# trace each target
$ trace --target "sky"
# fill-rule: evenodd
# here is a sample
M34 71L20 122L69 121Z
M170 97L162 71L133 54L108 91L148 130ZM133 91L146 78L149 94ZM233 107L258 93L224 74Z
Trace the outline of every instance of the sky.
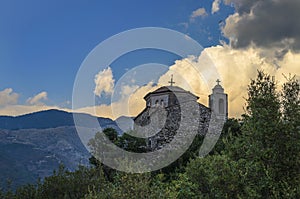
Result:
M116 59L111 65L101 69L90 79L95 83L93 92L96 98L96 106L78 107L75 111L90 113L99 116L115 118L125 113L121 111L111 111L111 106L116 110L122 110L126 101L129 115L136 115L145 105L142 98L147 92L166 84L173 73L176 85L181 86L200 96L200 102L207 105L207 95L211 92L208 86L195 77L195 72L190 68L190 64L198 66L203 74L211 64L218 69L222 84L229 96L229 115L236 118L243 113L247 86L251 78L255 77L257 69L262 69L275 76L279 86L284 80L282 73L300 75L300 24L298 23L300 6L299 0L202 0L142 1L138 0L118 1L114 0L110 1L82 0L75 1L1 0L0 5L0 115L19 115L41 110L53 108L72 111L72 96L74 81L82 63L93 49L99 44L109 38L121 32L137 28L150 27L158 27L171 29L180 32L196 41L203 46L202 54L193 54L186 57L179 57L174 54L164 51L149 49L131 52ZM133 70L137 70L136 66L148 63L158 63L168 66L160 69L156 84L150 81L142 85L130 84L124 86L117 83L124 75ZM121 93L118 99L112 101L114 90L119 87ZM183 80L188 83L188 87L184 86ZM209 85L213 84L215 80L210 80ZM154 71L149 68L148 75Z

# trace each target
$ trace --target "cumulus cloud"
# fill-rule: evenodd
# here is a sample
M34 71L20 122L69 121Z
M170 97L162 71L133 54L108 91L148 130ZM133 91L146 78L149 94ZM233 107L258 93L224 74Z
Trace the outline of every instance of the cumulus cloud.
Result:
M94 90L94 94L98 96L101 96L102 93L105 93L106 95L110 95L113 93L114 87L114 81L112 71L110 67L109 67L101 71L97 74L96 75L94 80L95 84L96 85Z
M282 59L286 53L290 50L294 52L299 52L300 48L300 24L298 20L300 17L300 0L285 0L283 1L277 0L225 0L226 4L232 3L235 7L236 12L228 17L226 20L226 24L223 29L224 36L228 37L233 48L246 48L250 46L255 46L267 51L273 51L265 54L272 54L275 58Z
M0 92L0 106L4 106L12 104L16 104L18 100L19 96L19 94L15 93L12 88L7 88L1 91Z
M206 12L205 8L198 8L197 10L193 11L191 15L190 16L190 21L192 22L198 17L202 17L207 16L207 12Z
M117 100L108 105L107 104L103 104L95 106L83 107L73 111L87 113L92 115L104 117L108 117L114 119L116 119L121 116L135 116L141 112L145 107L146 104L143 98L147 93L153 91L159 87L158 85L154 85L151 81L149 83L143 86L131 85L123 85L121 91L121 95L120 99Z
M14 92L13 93L13 89L9 88L2 91L0 91L0 115L15 116L27 114L29 113L52 109L65 110L63 111L71 112L72 110L64 108L62 108L58 106L51 106L47 105L42 102L43 100L47 100L47 92L42 92L32 97L27 99L26 103L22 104L19 104L18 101L19 94Z
M245 49L236 49L232 48L228 45L221 45L206 48L198 57L192 56L177 61L170 67L168 71L159 78L157 86L151 83L141 87L124 86L123 92L127 95L119 101L111 105L106 105L98 106L93 114L115 118L122 115L135 116L145 107L145 102L143 98L147 93L152 91L163 85L169 85L170 77L172 73L174 76L175 85L179 86L195 94L200 97L199 102L208 106L208 95L212 93L211 89L216 85L216 79L221 78L221 83L229 97L229 117L238 117L244 113L245 99L247 96L247 88L251 79L255 78L258 70L263 70L276 78L279 88L285 80L282 74L296 74L299 79L300 53L298 54L288 51L282 60L277 63L281 66L277 68L265 58L261 57L260 52L261 50L253 47ZM215 74L214 67L218 73ZM113 113L111 107L113 107Z
M213 5L212 3L212 8L211 13L213 14L219 11L220 10L220 6L221 0L214 0Z
M107 117L114 119L124 115L129 116L135 116L141 112L145 107L146 103L143 98L148 93L162 86L168 85L172 74L174 77L175 85L183 88L191 92L200 97L199 102L208 106L208 96L213 91L211 90L216 84L216 79L221 78L221 84L228 94L229 106L229 117L239 117L244 113L245 99L247 96L247 88L251 79L255 78L258 70L263 70L276 78L279 88L285 80L282 74L296 74L300 79L300 73L299 69L300 61L300 53L295 53L291 51L287 52L282 59L278 61L279 67L275 67L268 59L261 56L261 49L256 47L252 47L241 49L233 48L229 45L224 44L205 48L199 56L191 56L177 61L170 67L168 71L159 77L157 84L151 82L142 86L135 85L135 81L130 81L120 87L119 99L108 105L104 104L98 106L86 107L73 111L87 113L98 116Z
M169 70L165 74L160 77L159 81L158 81L160 85L169 85L169 83L171 75L173 75L173 78L175 82L175 86L178 86L199 96L203 103L206 103L206 97L204 93L208 93L208 87L206 79L203 78L203 75L208 68L206 66L202 67L198 64L201 64L196 60L199 58L192 56L188 57L181 60L177 60L174 65L170 66ZM204 60L209 62L209 59L208 59L203 58L203 62Z
M265 58L260 55L260 49L252 47L245 49L234 49L227 45L220 46L206 47L199 57L192 57L177 61L170 69L167 73L166 77L162 76L164 78L170 77L170 74L176 72L177 76L173 75L177 86L178 85L192 92L201 98L198 101L208 106L208 95L211 94L211 90L216 83L215 80L219 77L210 70L215 67L219 74L222 82L220 83L228 94L229 102L229 115L232 117L238 117L244 113L245 98L247 97L247 87L249 84L251 78L255 78L258 70L263 70L276 78L279 88L285 80L282 74L296 74L299 79L300 77L300 72L299 68L300 62L300 53L297 54L290 51L286 53L282 60L278 61L280 67L276 67Z
M28 98L26 102L30 105L44 105L43 101L42 103L41 100L45 100L49 99L47 97L47 92L43 91L32 97Z

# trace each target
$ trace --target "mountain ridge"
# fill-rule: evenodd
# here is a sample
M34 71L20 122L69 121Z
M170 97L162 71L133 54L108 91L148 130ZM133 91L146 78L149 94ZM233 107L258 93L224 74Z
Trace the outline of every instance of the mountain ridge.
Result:
M101 126L106 127L114 126L119 133L121 133L121 129L118 128L116 124L112 119L103 117L99 117L93 116L89 114L83 113L68 112L56 109L48 109L50 110L45 110L26 114L18 116L0 116L0 129L14 130L23 129L41 129L54 128L62 126L75 126L73 115L74 113L81 120L80 125L83 125L83 127L99 127L94 122L96 118Z
M88 141L95 133L99 131L99 125L104 129L110 127L116 129L118 133L122 133L116 122L109 118L96 117L85 113L72 113L54 109L25 114L20 116L0 116L0 187L5 188L7 179L12 179L12 189L27 183L35 183L39 177L42 179L52 174L53 170L56 170L61 162L68 169L72 171L79 165L84 165L88 166L90 154L84 145L84 141ZM84 128L85 134L79 136L77 132L77 128ZM75 126L73 114L79 119L79 123Z

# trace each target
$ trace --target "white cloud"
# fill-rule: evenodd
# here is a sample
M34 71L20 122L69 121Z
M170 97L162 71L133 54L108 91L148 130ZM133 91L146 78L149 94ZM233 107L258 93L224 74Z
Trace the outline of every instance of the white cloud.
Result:
M289 52L284 56L282 60L278 62L279 68L274 67L273 62L268 59L261 56L261 49L253 47L245 49L235 49L225 44L216 46L205 48L199 57L192 56L176 61L174 65L170 66L169 70L159 78L157 85L153 86L153 83L151 82L144 86L138 87L135 85L123 85L121 91L120 99L109 105L102 105L94 107L86 107L75 111L84 112L103 117L109 117L115 119L120 116L124 115L131 116L135 116L141 112L145 107L145 102L143 98L146 94L162 86L169 84L171 73L174 77L175 85L183 88L191 92L200 97L199 102L208 106L208 95L211 94L211 89L215 86L217 77L221 79L221 84L224 88L226 93L228 93L229 107L229 117L239 117L244 113L245 99L247 96L247 87L252 79L257 75L257 70L261 69L270 74L275 76L279 87L285 81L282 73L287 74L291 73L300 76L300 54Z
M215 80L218 78L216 74L214 74L212 68L215 67L219 74L222 81L221 83L228 94L229 102L229 115L233 117L238 117L244 113L243 107L245 104L245 99L247 96L247 87L251 79L255 78L258 70L263 70L276 78L278 82L278 89L282 85L285 80L282 74L296 74L299 79L300 77L300 53L297 54L290 51L284 56L282 60L277 62L280 67L278 68L274 66L273 62L266 58L261 57L261 49L252 47L245 49L234 49L227 45L221 46L206 47L199 57L192 57L177 61L170 69L167 73L160 78L160 81L166 83L171 74L174 74L174 79L177 85L196 94L200 99L199 101L207 106L208 96L211 92L212 87L216 84Z
M19 96L19 94L15 93L12 88L7 88L2 91L0 91L0 106L4 106L13 104L17 104Z
M94 90L94 94L98 96L101 96L102 93L104 93L107 95L111 95L113 92L114 88L114 84L115 80L114 81L112 71L110 67L109 67L101 71L97 74L96 75L94 81L96 85Z
M190 17L190 21L192 22L196 19L194 18L201 17L207 16L207 12L206 12L205 8L198 8L197 10L193 11Z
M2 91L0 91L0 115L15 116L27 114L29 113L52 109L65 110L63 111L71 112L71 110L70 109L62 108L58 106L50 106L45 104L40 101L43 100L47 100L47 92L42 92L32 97L27 99L26 103L22 104L18 104L18 100L19 94L13 92L13 89L9 88Z
M213 14L219 11L220 7L221 0L214 0L213 5L212 3L212 8L211 13Z
M92 106L80 108L81 109L73 110L76 112L87 113L92 115L104 117L108 117L114 119L116 119L121 116L135 116L141 112L145 107L146 103L143 98L148 92L151 92L160 87L159 85L153 86L153 82L149 82L147 85L141 86L140 87L136 86L130 86L126 85L122 87L122 91L121 98L114 102L108 105L104 104L96 106Z
M43 100L47 100L47 92L43 91L44 92L41 92L36 95L32 97L28 98L26 102L30 105L44 105L44 103L40 101Z
M121 91L121 93L122 99L127 98L139 88L137 85L123 85Z

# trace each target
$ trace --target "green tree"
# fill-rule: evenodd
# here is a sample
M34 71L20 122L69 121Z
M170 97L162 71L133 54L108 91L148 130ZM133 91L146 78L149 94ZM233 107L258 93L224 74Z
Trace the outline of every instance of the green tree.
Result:
M278 195L288 194L287 197L296 196L294 195L300 196L300 155L300 87L299 80L297 80L295 76L286 77L287 82L283 84L281 95L282 115L283 113L281 133L276 144L277 159L276 178L279 182L279 190L283 190Z
M17 189L15 195L15 199L33 199L38 198L38 193L36 187L36 185L30 184L26 184L28 185L24 185L18 188Z
M288 79L287 83L283 85L282 93L276 90L276 82L271 76L261 71L258 71L257 79L251 81L250 85L248 86L247 111L243 116L242 125L238 134L230 133L228 137L224 139L224 149L221 154L216 154L194 160L187 166L186 171L188 177L192 182L198 186L198 192L205 195L205 197L224 198L299 198L300 180L299 159L300 155L299 145L300 141L299 136L299 82L294 78Z
M238 162L231 160L228 156L224 155L211 155L204 158L197 158L194 160L192 160L186 169L186 174L191 183L195 185L195 195L204 197L205 198L239 198L237 197L245 198L250 197L250 194L247 195L243 190L244 188L243 182L240 173Z
M107 146L105 149L100 145L106 143L102 141L104 141L106 137L110 140L114 143L113 144L127 151L136 152L146 152L146 144L145 139L131 136L130 133L125 133L121 136L118 136L117 132L115 129L111 128L107 128L102 131L107 136L103 137L101 132L96 133L95 137L89 141L89 145L91 148L92 153L92 157L89 159L91 164L97 167L98 167L100 164L103 169L106 179L112 182L115 177L117 171L101 163L100 159L104 158L108 158L112 155L111 151L115 151L112 149L110 152L110 146L106 145ZM111 161L118 161L120 160L114 159Z
M125 133L120 137L119 138L117 142L117 146L118 146L124 149L125 150L138 153L146 152L147 151L146 144L146 140L144 138L140 138L129 135L132 133L128 132L126 133Z
M138 199L143 198L147 199L158 198L167 198L165 192L161 188L161 183L154 181L157 179L151 177L150 173L136 174L127 173L121 172L117 172L114 178L114 181L109 188L104 191L106 192L100 191L102 192L91 190L85 197L85 199L95 199L110 198L114 199L125 198L129 198Z
M223 150L226 148L226 144L227 144L229 140L231 140L240 135L243 122L240 120L233 118L229 118L225 123L223 127L221 135L213 149L210 153L210 155L216 154L220 154L225 151Z
M88 192L89 188L93 187L97 188L97 191L105 190L106 186L107 186L107 182L104 177L102 170L98 168L91 168L91 169L84 167L80 166L76 171L72 172L68 171L62 166L60 166L59 170L54 172L53 175L45 178L43 183L38 187L38 192L39 198L50 198L48 199L57 198L63 198L61 199L70 198L81 198L85 196Z
M113 128L107 128L103 130L103 132L108 138L108 139L114 143L116 142L118 138L118 134L116 130Z

